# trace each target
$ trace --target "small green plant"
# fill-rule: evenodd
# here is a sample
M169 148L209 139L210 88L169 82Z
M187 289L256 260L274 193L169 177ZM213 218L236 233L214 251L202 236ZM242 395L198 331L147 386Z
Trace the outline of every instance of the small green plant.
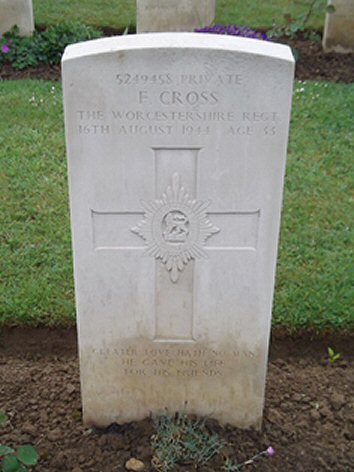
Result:
M192 464L194 468L206 463L215 455L219 452L225 443L216 435L208 432L205 426L205 420L201 419L194 419L183 413L177 413L173 415L167 413L164 415L159 416L154 419L156 433L152 437L152 447L154 451L153 466L160 472L168 472L173 470L179 464Z
M38 35L38 60L41 62L52 65L60 63L63 52L67 45L79 42L98 38L102 36L101 32L83 24L75 22L68 22L64 23L60 23L54 26L51 26L43 32Z
M329 347L327 349L328 355L328 359L330 364L333 365L336 361L340 359L341 355L340 353L336 353L333 348Z
M34 67L40 64L45 64L54 65L59 64L66 45L101 37L102 33L91 27L75 22L64 22L48 28L42 32L37 31L30 37L21 37L16 26L6 33L0 39L0 63L4 61L10 62L14 68L20 70L29 67Z
M262 457L267 456L272 457L275 453L274 449L270 446L265 450L257 454L250 459L241 463L236 463L230 459L228 457L225 461L223 466L223 470L227 472L238 472L240 471L242 467L253 464L255 460L257 460L261 458Z
M330 13L332 13L335 9L333 5L327 5L327 0L309 0L307 3L307 7L306 11L296 16L293 16L289 13L284 14L284 24L278 25L273 22L273 27L267 32L268 38L278 38L283 36L294 39L298 33L303 33L305 39L309 39L311 41L320 41L321 37L318 33L312 30L308 31L305 29L314 11L321 9Z
M1 472L23 472L27 471L27 466L33 466L37 464L38 460L38 454L36 450L33 446L29 445L25 445L19 446L16 450L10 447L0 444L0 459L2 459L1 464Z
M9 420L9 418L4 411L0 410L0 427L4 426L5 425L6 425Z
M27 472L27 466L33 466L37 464L38 460L38 454L36 450L33 446L29 445L24 445L20 446L15 449L5 445L0 444L0 472ZM9 418L4 411L0 410L0 427L4 426L9 422Z

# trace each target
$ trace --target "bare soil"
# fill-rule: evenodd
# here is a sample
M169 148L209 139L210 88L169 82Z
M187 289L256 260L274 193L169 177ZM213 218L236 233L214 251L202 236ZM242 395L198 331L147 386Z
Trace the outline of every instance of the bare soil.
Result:
M296 65L296 78L300 80L325 80L335 82L350 83L354 82L354 54L323 53L321 43L313 42L300 37L294 40L289 40L288 38L280 39L279 41L290 45L293 49L297 51L298 59ZM21 79L26 78L51 80L56 81L60 80L60 66L50 66L44 65L34 68L28 68L22 71L17 71L8 64L2 64L0 67L0 79ZM106 34L113 34L115 31L106 31Z
M243 431L231 426L222 426L212 420L207 420L207 427L221 436L227 443L219 457L214 457L208 464L197 469L201 472L222 471L223 456L242 462L271 445L277 453L272 457L265 457L241 470L271 472L354 471L354 333L330 334L317 337L304 333L293 337L275 330L272 337L267 383L264 419L261 431ZM113 425L105 431L83 428L81 421L81 409L79 375L75 330L3 328L0 334L0 408L10 416L10 422L0 430L0 443L14 446L29 442L39 449L40 460L35 470L39 472L124 472L127 459L134 457L144 461L146 472L155 470L151 464L153 453L149 443L155 428L151 419L120 426ZM341 353L341 359L330 365L327 358L328 345ZM192 464L182 464L175 471L191 472L195 469Z

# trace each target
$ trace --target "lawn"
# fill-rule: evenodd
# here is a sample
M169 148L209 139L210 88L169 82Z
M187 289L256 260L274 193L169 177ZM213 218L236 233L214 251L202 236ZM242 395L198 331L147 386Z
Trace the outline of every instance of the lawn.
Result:
M290 327L341 328L354 328L354 315L351 310L354 280L352 243L354 239L353 225L354 139L352 126L354 103L354 85L309 82L305 83L297 82L295 86L284 204L274 309L274 324ZM74 323L74 305L69 218L61 89L59 83L40 81L9 81L0 83L0 102L3 124L0 131L0 198L3 210L0 215L0 259L2 263L0 293L0 324L63 325Z
M0 157L1 167L0 180L2 211L0 218L1 247L0 252L1 267L0 321L10 323L42 323L53 324L73 319L73 300L67 189L66 184L66 170L61 90L60 86L49 82L31 81L13 81L0 83L0 104L5 125L0 130Z
M123 30L128 26L136 26L136 0L130 0L41 0L33 0L35 20L37 25L52 25L67 19L76 20L97 27L111 27ZM270 29L274 19L278 23L283 21L283 15L289 13L295 16L305 12L310 0L275 0L268 2L261 0L253 0L249 2L242 0L217 0L216 17L214 22L226 24L233 23L255 28ZM309 27L318 30L323 30L325 10L317 7L309 22ZM324 7L327 0L322 0Z

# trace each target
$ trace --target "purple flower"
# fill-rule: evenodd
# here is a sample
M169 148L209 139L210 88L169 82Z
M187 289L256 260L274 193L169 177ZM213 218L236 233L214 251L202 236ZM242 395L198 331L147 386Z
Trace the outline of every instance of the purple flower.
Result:
M202 28L195 29L195 32L207 33L222 34L237 36L262 40L269 40L266 34L262 32L257 31L244 26L240 26L232 24L227 25L215 24L215 25Z
M271 446L267 448L267 452L268 456L273 456L275 453L275 451Z
M7 54L10 50L10 49L7 44L3 44L1 48L2 53Z

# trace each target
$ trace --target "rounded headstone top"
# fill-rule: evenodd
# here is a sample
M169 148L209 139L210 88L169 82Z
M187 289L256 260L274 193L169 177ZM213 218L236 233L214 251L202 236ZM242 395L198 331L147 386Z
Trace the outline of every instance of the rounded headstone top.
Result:
M294 58L290 47L286 45L260 40L223 35L195 33L148 33L146 34L117 36L78 43L68 46L65 50L62 60L63 62L69 60L86 56L130 50L134 50L174 48L222 50L238 52L270 57L287 61L294 62Z

